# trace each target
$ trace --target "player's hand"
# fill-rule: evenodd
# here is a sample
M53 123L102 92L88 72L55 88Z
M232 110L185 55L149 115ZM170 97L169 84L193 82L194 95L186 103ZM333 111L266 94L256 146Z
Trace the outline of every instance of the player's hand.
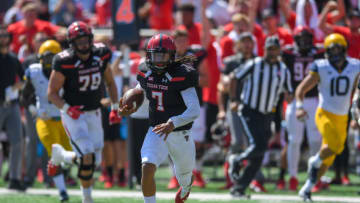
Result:
M359 125L357 121L355 120L351 120L350 123L350 127L353 129L358 129L359 127Z
M238 107L240 103L237 101L232 101L230 104L230 110L233 112L237 112L238 111Z
M36 105L30 104L28 107L29 112L31 113L32 117L36 117L38 113L38 111L36 107L34 106Z
M305 121L308 117L308 115L306 111L302 108L298 108L297 110L296 108L296 118L301 121Z
M123 116L128 116L135 112L137 110L136 107L131 108L127 105L124 105L123 102L123 98L120 98L118 111L118 115Z
M109 115L109 121L110 125L115 124L117 124L121 122L122 118L121 116L117 114L117 110L111 110L110 114Z
M161 137L165 134L164 139L165 142L169 134L173 131L175 127L172 121L170 119L168 122L160 124L155 126L152 131L157 134Z
M67 106L64 107L66 111L65 111L72 119L76 120L81 116L79 115L83 114L83 111L80 110L84 107L79 105L77 106L69 106L68 104L64 104Z
M217 115L217 119L219 119L224 120L226 116L226 112L224 111L219 111Z

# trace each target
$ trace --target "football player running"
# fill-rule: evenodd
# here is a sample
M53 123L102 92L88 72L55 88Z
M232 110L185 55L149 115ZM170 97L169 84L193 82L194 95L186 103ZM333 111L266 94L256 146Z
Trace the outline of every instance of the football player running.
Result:
M149 101L149 111L150 127L146 136L141 150L142 164L142 190L145 203L155 203L156 199L155 195L156 191L154 176L157 167L170 155L174 165L176 177L178 179L180 187L175 198L175 203L182 203L188 198L192 183L192 172L195 166L195 145L190 133L193 121L199 116L200 108L198 97L195 88L198 84L199 77L197 73L193 68L179 60L175 61L175 57L176 47L172 38L164 34L157 34L149 40L146 51L147 52L146 63L149 71L143 72L139 72L137 78L139 82L137 88L142 89L144 93ZM129 108L121 98L120 103L119 114L125 116L135 112L137 107Z
M295 114L296 112L296 100L292 101L286 110L286 117L288 136L288 144L287 157L288 169L290 176L289 189L293 191L297 191L298 181L297 176L300 153L300 147L303 139L305 127L306 126L307 135L310 151L310 157L316 154L320 148L321 142L321 137L315 124L315 114L318 103L318 92L315 86L306 94L303 101L305 111L309 113L308 118L303 122L297 119ZM296 88L305 77L309 70L308 69L315 59L324 58L323 48L319 48L314 46L312 30L307 27L303 26L298 26L294 31L295 46L288 46L283 52L282 59L290 71L292 80L293 87Z
M47 40L39 47L38 56L40 59L40 63L31 64L25 73L25 84L22 93L24 98L30 99L33 94L36 96L36 107L32 104L29 105L29 110L34 117L37 117L36 124L36 129L40 140L46 149L48 156L52 156L52 144L58 144L68 151L70 156L74 157L76 156L74 152L69 152L72 150L67 136L61 122L60 113L59 109L48 101L47 90L51 69L52 58L58 53L62 51L61 46L56 40ZM55 165L49 160L48 169L48 175L52 177L57 188L58 188L61 202L66 201L69 199L66 189L63 172L60 165ZM72 163L71 159L69 163Z
M327 170L332 164L337 154L339 154L343 151L345 142L347 135L347 128L348 114L351 102L351 97L359 76L360 70L360 61L346 56L346 53L348 45L344 37L339 34L330 34L325 38L324 45L326 58L317 60L310 66L310 72L300 84L296 90L296 118L303 119L308 116L303 104L305 94L318 84L319 96L319 104L316 112L315 119L316 125L322 137L322 143L320 151L315 155L310 157L308 161L308 178L299 192L304 201L311 201L311 189L318 180Z
M101 105L100 101L103 95L101 86L106 84L110 97L112 110L109 116L110 123L118 123L122 120L117 114L118 103L117 102L117 89L112 74L109 62L111 55L110 49L103 44L93 44L93 35L90 27L83 22L79 21L73 23L69 26L67 36L70 46L70 48L61 52L54 57L48 91L48 99L59 108L61 112L61 119L66 132L69 136L72 147L76 153L77 160L79 167L78 176L81 182L82 198L83 203L92 203L93 201L91 194L94 170L101 162L101 157L103 145L103 133L101 115L100 109ZM59 145L53 145L51 159L54 164L58 164L62 161L70 159L75 160L72 156ZM60 96L61 88L64 94Z

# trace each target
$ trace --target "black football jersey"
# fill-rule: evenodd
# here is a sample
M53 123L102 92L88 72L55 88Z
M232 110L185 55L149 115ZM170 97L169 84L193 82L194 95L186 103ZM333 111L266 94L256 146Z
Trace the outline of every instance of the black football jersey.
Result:
M102 88L104 84L103 79L104 72L111 57L111 50L101 43L96 43L92 48L90 56L87 61L82 61L75 53L73 49L67 49L57 54L53 60L53 69L62 73L65 77L65 81L63 87L64 92L63 97L66 103L72 106L76 105L80 105L84 106L82 110L93 110L98 108L101 106L100 101L104 93Z
M190 66L182 64L181 66L176 64L168 68L167 72L163 74L158 74L151 71L143 72L139 72L137 78L142 88L145 90L146 96L149 101L149 115L150 125L154 127L159 124L167 122L169 118L182 114L187 108L185 104L181 95L181 91L198 85L198 75L197 71ZM188 124L174 129L175 131L182 130L189 130L192 126L192 122Z
M190 55L195 56L196 60L191 64L188 65L192 66L196 71L199 71L199 66L204 59L205 59L207 55L207 51L200 45L196 44L192 44L187 50L185 54L186 55ZM202 106L203 105L202 96L202 88L198 85L196 85L196 91L198 95L200 105Z
M288 68L291 74L292 87L295 89L305 77L308 73L309 72L309 68L315 59L324 58L324 51L322 48L314 47L307 55L301 54L299 52L296 48L291 46L292 47L288 47L283 51L282 55L282 59ZM316 87L313 88L313 89L308 92L305 96L306 97L316 97L318 96L318 92Z

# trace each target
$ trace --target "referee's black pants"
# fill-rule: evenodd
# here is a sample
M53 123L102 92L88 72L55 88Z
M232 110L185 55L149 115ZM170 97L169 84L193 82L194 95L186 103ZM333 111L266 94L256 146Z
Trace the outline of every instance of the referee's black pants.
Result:
M237 158L240 161L247 160L248 163L243 172L239 180L235 184L234 188L240 191L245 191L248 186L255 176L261 167L265 152L266 152L268 145L269 138L271 137L271 126L270 128L272 118L270 114L264 114L250 108L245 105L241 112L240 119L240 125L244 134L246 135L248 139L249 145L244 152L240 154Z

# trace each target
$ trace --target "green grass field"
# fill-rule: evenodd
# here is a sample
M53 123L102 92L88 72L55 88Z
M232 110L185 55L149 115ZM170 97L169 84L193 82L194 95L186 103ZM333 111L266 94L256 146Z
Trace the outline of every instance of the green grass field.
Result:
M21 193L17 193L15 194L4 194L0 195L0 203L26 203L30 202L39 203L53 203L58 202L58 196L42 195L32 195ZM350 178L353 185L345 186L331 185L329 189L313 195L328 196L358 197L357 193L360 189L359 185L360 181L359 177L355 175L351 175ZM276 190L275 181L278 176L277 169L274 168L270 170L264 170L265 175L270 178L269 182L264 185L269 192L265 194L292 195L296 195L296 193L285 190L281 191ZM219 188L225 184L221 181L208 181L206 188L202 189L194 187L192 190L193 193L199 192L213 194L227 194L228 190L220 190ZM160 191L169 191L166 188L170 175L170 171L168 167L162 167L156 172L157 190ZM144 201L140 198L112 198L96 198L94 202L119 203L140 203ZM192 200L190 195L189 203L198 203L202 202L217 203L222 202L231 203L240 202L259 203L264 202L268 203L283 202L289 202L289 201L251 200L212 201ZM204 172L204 177L209 180L211 178L220 180L223 174L221 167L214 168L210 167L205 167ZM114 191L130 191L130 188L120 188L115 186L114 188L106 189L107 192L109 190ZM97 190L104 190L103 183L97 181L94 188ZM81 202L80 196L70 196L70 202ZM299 177L300 181L300 185L305 181L306 175L303 171ZM165 200L161 199L156 202L163 203L173 203L175 200ZM45 188L42 183L36 182L33 188ZM6 183L0 178L0 188L6 187ZM77 169L74 167L72 173L75 177ZM330 172L325 175L332 177L334 173ZM94 177L98 177L101 173L97 172ZM77 189L80 187L69 187L69 189ZM177 190L172 190L174 197ZM302 201L290 201L292 202L296 203Z

